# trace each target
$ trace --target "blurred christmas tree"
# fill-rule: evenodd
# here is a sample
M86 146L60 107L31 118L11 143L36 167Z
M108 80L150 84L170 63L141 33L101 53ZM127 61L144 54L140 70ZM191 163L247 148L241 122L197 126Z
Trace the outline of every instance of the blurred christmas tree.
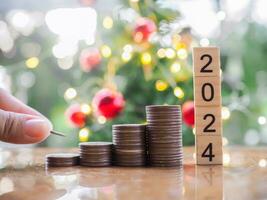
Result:
M182 104L183 120L183 141L186 146L194 143L194 136L193 131L194 119L191 50L193 46L207 46L211 43L221 48L223 77L223 103L222 114L224 121L224 143L256 145L260 143L267 143L266 102L267 97L266 88L266 27L250 21L255 17L249 17L249 9L244 9L243 15L237 19L235 14L231 14L231 9L221 7L221 1L211 1L217 6L209 6L208 1L204 4L197 1L146 1L136 0L124 1L118 5L118 2L110 2L105 6L103 1L82 0L76 1L75 8L72 4L64 3L65 7L73 7L55 9L55 2L46 3L45 10L41 11L19 10L5 10L0 17L0 62L0 86L13 91L15 95L50 118L57 129L70 134L65 139L52 136L46 140L46 145L55 146L76 146L79 141L96 140L111 140L111 125L115 123L145 123L145 106L152 104ZM108 8L108 13L102 11L103 7ZM189 22L184 18L189 13ZM17 1L11 1L13 5L17 5ZM32 4L41 7L32 0ZM68 120L73 128L67 125ZM194 20L190 22L191 16Z
M191 66L187 58L193 41L189 28L179 25L179 13L173 10L160 8L156 3L152 1L148 3L141 1L137 2L131 1L131 4L126 4L113 12L113 16L100 16L98 21L101 21L98 31L103 34L97 36L94 47L86 47L81 51L79 60L81 73L78 79L79 81L66 91L65 96L68 101L72 104L67 110L66 114L70 122L80 129L78 138L82 141L103 139L106 140L111 140L111 125L115 123L145 123L145 106L152 104L182 104L186 101L186 105L183 109L186 126L184 126L184 144L193 144L194 138L191 127L194 122L193 116L192 89L192 73Z

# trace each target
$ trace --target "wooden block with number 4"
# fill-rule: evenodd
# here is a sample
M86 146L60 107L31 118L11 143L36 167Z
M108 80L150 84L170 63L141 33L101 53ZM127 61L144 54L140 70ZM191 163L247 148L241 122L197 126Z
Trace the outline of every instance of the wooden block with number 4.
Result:
M193 56L194 72L194 76L220 76L220 53L219 48L215 47L195 47L193 50Z
M195 106L220 106L221 104L221 81L220 77L195 77L194 82L194 94Z
M221 110L221 106L217 106L215 107L196 107L195 110L195 125L196 135L217 135L221 136L222 134L222 127Z
M220 136L202 136L198 135L196 138L196 163L199 165L207 165L218 164L222 164L223 160L222 143L222 137Z

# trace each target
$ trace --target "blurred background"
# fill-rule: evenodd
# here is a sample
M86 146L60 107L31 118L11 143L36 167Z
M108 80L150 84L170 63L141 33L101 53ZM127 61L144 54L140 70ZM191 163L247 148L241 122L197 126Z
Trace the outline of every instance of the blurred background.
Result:
M267 112L267 2L263 0L245 0L241 1L221 0L130 0L126 1L114 0L48 0L44 1L26 0L2 0L0 6L0 86L9 91L24 102L38 110L52 121L56 130L66 133L67 137L50 136L41 146L77 146L79 141L111 140L111 126L115 123L145 123L145 106L152 104L182 104L183 121L183 145L194 145L194 119L192 69L192 46L217 46L221 48L222 86L223 103L222 112L224 127L224 145L265 145L267 141L267 126L266 122Z

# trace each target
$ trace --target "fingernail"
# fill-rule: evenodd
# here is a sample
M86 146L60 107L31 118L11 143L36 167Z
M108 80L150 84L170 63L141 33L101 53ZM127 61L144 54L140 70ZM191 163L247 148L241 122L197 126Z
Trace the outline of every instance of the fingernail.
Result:
M49 133L52 129L52 124L47 121L48 120L38 119L30 119L25 122L25 128L24 126L25 132L29 137L39 138L49 134Z

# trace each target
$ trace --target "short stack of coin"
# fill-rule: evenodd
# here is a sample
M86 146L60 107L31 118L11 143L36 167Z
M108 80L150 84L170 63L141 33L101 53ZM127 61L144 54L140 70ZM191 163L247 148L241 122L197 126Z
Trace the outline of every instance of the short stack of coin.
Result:
M182 141L182 129L181 110L179 105L153 105L151 106L146 106L147 126L148 141L149 157L149 161L150 165L155 166L178 166L182 165L183 156Z
M51 154L47 154L46 157L46 166L49 167L65 167L74 166L79 164L79 156L81 155L74 153L53 153Z
M110 166L112 163L112 143L108 142L85 142L79 144L80 150L80 165L84 166L95 167L99 167Z
M146 165L146 125L138 124L121 124L119 125L113 125L112 129L113 137L113 157L114 165L121 166L142 166Z

